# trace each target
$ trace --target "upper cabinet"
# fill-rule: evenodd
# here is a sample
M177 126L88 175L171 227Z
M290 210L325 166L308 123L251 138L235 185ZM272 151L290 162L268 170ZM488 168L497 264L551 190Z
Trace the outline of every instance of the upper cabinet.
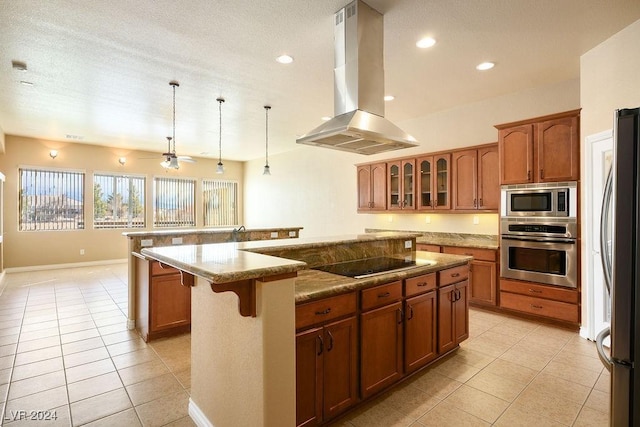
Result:
M579 116L580 110L573 110L562 113L511 123L495 126L499 131L500 185L539 182L574 181L579 180Z
M419 194L417 204L417 209L422 210L448 210L451 208L450 195L450 181L451 177L450 173L451 153L439 154L417 158L417 185L420 193Z
M388 179L388 201L387 205L389 210L412 210L416 208L415 199L415 159L406 159L387 163Z
M387 178L386 169L386 163L377 163L368 165L361 165L357 167L358 210L359 212L366 211L382 211L386 210L386 182Z
M452 154L453 186L453 210L481 210L496 211L499 207L499 198L500 190L498 180L499 159L498 146L494 144L476 149L457 151Z

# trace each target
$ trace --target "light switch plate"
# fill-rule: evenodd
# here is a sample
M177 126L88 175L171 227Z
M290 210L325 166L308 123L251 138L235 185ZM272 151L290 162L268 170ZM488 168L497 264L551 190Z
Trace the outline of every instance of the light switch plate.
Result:
M153 244L153 239L142 239L141 242L141 246L144 247L151 247Z
M172 238L172 244L175 245L179 245L183 243L183 239L180 237L176 237L178 238Z
M405 249L411 249L412 247L412 242L411 240L407 240L406 242L405 240Z

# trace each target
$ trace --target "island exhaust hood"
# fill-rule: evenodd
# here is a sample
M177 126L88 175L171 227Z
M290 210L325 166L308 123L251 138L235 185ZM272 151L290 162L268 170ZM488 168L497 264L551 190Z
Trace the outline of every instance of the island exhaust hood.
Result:
M360 0L354 0L335 14L334 43L335 47L334 60L334 117L296 140L297 143L324 147L367 155L417 146L416 140L384 117L383 19L384 16Z

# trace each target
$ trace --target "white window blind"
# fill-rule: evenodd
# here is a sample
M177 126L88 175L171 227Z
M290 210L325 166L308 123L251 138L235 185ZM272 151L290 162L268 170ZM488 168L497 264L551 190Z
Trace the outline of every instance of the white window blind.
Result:
M94 197L94 228L145 228L145 178L108 174L95 174L93 187Z
M195 180L189 179L156 177L154 180L154 227L178 227L195 226Z
M238 214L237 210L238 192L238 183L230 181L210 180L203 180L204 226L229 226L238 224Z
M19 168L19 175L20 186L19 195L19 231L39 231L84 229L84 173L80 172Z

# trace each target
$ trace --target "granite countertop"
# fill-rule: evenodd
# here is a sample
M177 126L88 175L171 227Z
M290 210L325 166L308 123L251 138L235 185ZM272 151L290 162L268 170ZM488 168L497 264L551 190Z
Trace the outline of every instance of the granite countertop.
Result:
M417 244L429 244L443 246L448 246L463 247L483 249L499 249L499 236L487 236L469 235L449 233L438 233L441 234L450 234L446 236L421 236L415 239Z
M123 232L122 235L130 238L135 237L157 236L170 235L177 235L199 233L206 234L227 233L237 231L237 227L229 227L227 228L199 228L177 229L148 230L144 231ZM304 227L271 227L269 228L248 228L241 231L242 233L251 232L273 231L282 230L300 230Z

